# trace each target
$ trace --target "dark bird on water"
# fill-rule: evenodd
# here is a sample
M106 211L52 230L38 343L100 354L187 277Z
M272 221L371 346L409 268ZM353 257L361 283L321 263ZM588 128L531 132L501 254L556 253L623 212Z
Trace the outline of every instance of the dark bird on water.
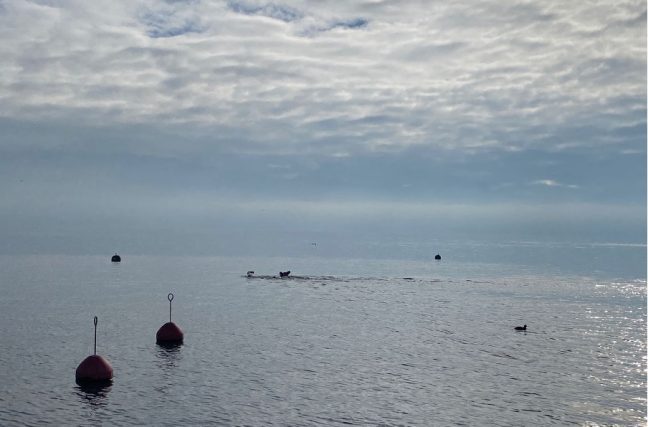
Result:
M524 326L516 326L514 329L517 331L526 331L527 327L527 326L525 323Z

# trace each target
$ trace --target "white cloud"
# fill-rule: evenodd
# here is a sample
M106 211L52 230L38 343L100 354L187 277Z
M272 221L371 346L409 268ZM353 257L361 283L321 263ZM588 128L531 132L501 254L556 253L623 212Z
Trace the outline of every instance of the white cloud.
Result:
M578 185L570 184L564 184L559 182L552 179L540 179L542 180L537 180L532 182L531 184L533 185L537 185L549 187L563 187L565 188L576 189L580 187Z
M94 124L117 127L129 123L160 127L172 125L232 150L263 152L308 152L335 155L426 146L445 149L518 151L526 149L555 150L637 142L637 136L617 129L645 127L646 59L645 2L632 0L600 2L527 1L499 2L358 1L348 2L298 0L279 2L253 1L210 2L197 0L172 2L151 0L46 1L4 0L0 9L0 118Z

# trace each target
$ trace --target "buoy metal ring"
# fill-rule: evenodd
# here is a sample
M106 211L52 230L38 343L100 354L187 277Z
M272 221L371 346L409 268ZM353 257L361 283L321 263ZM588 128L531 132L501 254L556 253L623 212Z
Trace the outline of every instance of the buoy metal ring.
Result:
M169 293L167 297L170 303L174 298L174 297L173 293Z

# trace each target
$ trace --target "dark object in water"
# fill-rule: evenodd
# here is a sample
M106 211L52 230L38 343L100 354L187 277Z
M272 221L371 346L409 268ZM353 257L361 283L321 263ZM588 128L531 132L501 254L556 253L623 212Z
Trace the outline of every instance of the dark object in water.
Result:
M280 277L288 277L290 275L291 271L287 271L283 272L279 272Z
M525 325L521 327L522 326L516 326L514 329L517 331L526 331L527 327L526 323Z
M96 333L98 321L97 316L94 316L95 337L94 340L94 354L89 356L83 360L76 370L75 376L77 384L110 384L113 377L113 371L112 367L108 361L102 357L96 354Z
M83 384L103 383L110 384L113 377L113 369L109 362L101 356L95 354L89 356L80 363L76 370L75 375L76 382L80 385Z
M176 324L171 321L172 301L174 297L173 293L169 293L167 297L169 304L169 321L160 327L156 334L156 343L159 345L168 346L172 346L179 345L183 343L183 332Z
M247 271L246 275L248 276L246 277L253 277L255 272L250 270L251 271Z
M171 322L167 322L159 328L156 334L156 343L162 345L166 344L170 345L183 344L183 332L175 323Z
M441 260L441 258L440 254L436 254L434 258L436 259L434 260Z
M114 262L121 262L121 257L117 254L116 254L112 256L111 261Z

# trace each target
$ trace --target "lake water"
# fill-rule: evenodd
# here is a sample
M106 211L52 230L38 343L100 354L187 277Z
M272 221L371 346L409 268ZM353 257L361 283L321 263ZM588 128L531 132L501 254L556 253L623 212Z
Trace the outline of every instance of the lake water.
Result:
M447 252L441 262L414 258L390 259L385 252L371 259L339 258L311 253L307 256L284 258L123 256L122 264L111 264L109 256L0 256L0 426L45 425L326 425L644 425L646 417L646 309L645 246L585 248L597 256L571 254L572 262L555 262L556 249L539 248L532 255L514 247L501 248L514 263L468 262ZM99 316L97 353L109 360L114 368L113 385L95 390L78 387L73 376L77 365L93 351L93 322L94 315ZM185 332L185 344L172 350L155 345L155 332L168 318L167 292L174 292L173 319ZM268 276L289 268L295 277L284 279L243 277L249 269ZM621 260L602 271L592 260ZM528 332L514 332L514 325L528 324Z

